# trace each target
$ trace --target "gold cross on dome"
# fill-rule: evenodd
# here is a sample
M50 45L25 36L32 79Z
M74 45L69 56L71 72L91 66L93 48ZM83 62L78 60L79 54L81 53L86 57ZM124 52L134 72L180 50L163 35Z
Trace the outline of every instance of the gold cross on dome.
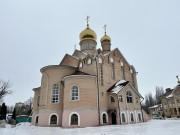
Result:
M105 26L103 27L105 32L106 35L106 29L107 25L103 25Z
M178 84L180 84L180 79L179 81L178 74L176 77L178 81L177 80Z
M89 24L88 25L89 22L89 18L91 17L87 16L86 21L87 19L87 27Z

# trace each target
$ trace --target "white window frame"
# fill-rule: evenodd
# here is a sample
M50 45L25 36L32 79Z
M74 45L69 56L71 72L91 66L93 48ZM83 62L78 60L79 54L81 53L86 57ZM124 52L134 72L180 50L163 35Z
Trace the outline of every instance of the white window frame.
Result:
M55 125L58 125L59 121L59 117L57 113L51 113L49 116L49 121L48 125L54 125L49 123L51 123L51 119L52 115L56 115L57 119L57 124Z
M80 117L79 113L75 112L71 112L69 116L69 126L71 126L71 117L74 113L75 114L78 116L78 126L80 126Z
M127 121L126 117L126 113L124 112L122 112L121 115L121 121L122 123L126 123ZM123 113L125 117L125 122L122 121L122 117Z
M59 84L55 83L56 84L53 84L51 98L51 103L54 104L59 103L59 97L60 89ZM57 101L56 99L54 101L53 97L54 98L55 95L55 99L56 97L57 95ZM54 93L54 91L57 91L57 93ZM54 89L57 88L59 89Z
M138 122L141 122L142 120L142 116L140 112L139 111L137 115L138 119ZM139 114L141 119L140 121L139 119Z
M132 111L130 114L130 122L136 122L135 121L134 113ZM131 119L131 113L133 117L133 121Z
M129 89L126 93L126 102L129 103L133 103L133 95L131 91ZM132 100L132 102L128 102L127 98L131 98ZM130 96L128 93L128 92L131 94Z
M107 124L108 122L108 116L107 112L103 112L101 115L101 123L103 124ZM107 115L106 116L106 123L103 123L103 114Z
M71 88L71 93L70 91L71 95L70 97L72 98L70 100L73 102L79 101L80 99L79 91L79 87L77 85L73 85ZM74 97L78 98L73 100L73 87L77 87L77 91L78 89L77 94L79 95L75 96Z

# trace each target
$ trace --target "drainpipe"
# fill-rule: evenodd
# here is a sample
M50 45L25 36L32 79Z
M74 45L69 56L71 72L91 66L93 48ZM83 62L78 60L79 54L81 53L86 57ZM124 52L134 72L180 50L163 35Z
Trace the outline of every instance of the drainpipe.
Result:
M144 99L143 99L140 103L142 116L142 117L144 123L144 118L143 113L142 104L141 104Z
M119 111L119 115L120 123L121 125L121 119L120 110L120 106L118 98L118 94L117 97L118 105Z
M97 57L95 57L96 65L96 70L97 74L96 77L97 81L96 79L97 83L97 88L98 96L97 94L98 102L97 101L98 108L98 116L99 126L100 124L100 106L99 95L100 91L99 93L99 88L98 75L98 70L97 61Z

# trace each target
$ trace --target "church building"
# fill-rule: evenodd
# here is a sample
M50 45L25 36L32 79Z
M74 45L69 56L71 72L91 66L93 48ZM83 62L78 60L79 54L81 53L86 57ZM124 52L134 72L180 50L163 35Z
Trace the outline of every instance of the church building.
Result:
M75 49L74 54L67 54L66 53L59 65L51 65L41 68L40 71L42 73L41 86L33 89L34 93L34 102L32 120L32 124L40 126L56 126L65 128L80 127L87 127L103 125L128 124L143 122L143 115L141 107L141 102L143 98L139 92L136 77L137 73L133 65L129 64L118 48L112 49L111 46L111 38L107 34L105 25L105 33L99 43L97 40L97 34L90 28L87 17L87 26L79 35L80 43L79 41L80 50ZM101 44L101 48L97 48L97 43Z

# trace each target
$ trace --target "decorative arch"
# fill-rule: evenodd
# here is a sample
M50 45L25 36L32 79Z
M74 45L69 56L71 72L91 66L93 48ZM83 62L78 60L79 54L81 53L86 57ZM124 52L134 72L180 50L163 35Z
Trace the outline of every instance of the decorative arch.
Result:
M35 125L38 124L39 119L39 115L36 115L35 118L34 123Z
M78 118L77 123L78 121L77 126L80 126L80 117L79 113L75 112L71 112L69 116L69 126L71 126L71 122L73 122L71 120L73 119L71 119L74 114L78 116Z
M142 120L142 116L140 112L139 111L137 116L138 118L138 122L141 122Z
M109 63L114 63L114 58L113 54L110 54L109 57Z
M130 114L130 122L135 122L135 121L134 117L135 119L134 114L132 111Z
M87 59L87 64L92 64L92 59L90 58Z
M52 116L56 116L56 123L53 123L57 125L58 125L59 121L59 117L57 113L51 113L49 116L49 124L48 122L49 125L53 124L52 121Z
M108 123L108 116L107 112L103 112L101 115L101 123L104 124Z
M79 63L79 68L82 68L83 66L83 62L81 60Z
M121 122L124 123L126 122L126 114L127 113L123 112L121 114Z
M103 64L103 60L102 57L99 57L98 60L99 64Z
M87 62L86 60L86 63L89 64L87 65L92 64L92 55L88 54L86 57Z

